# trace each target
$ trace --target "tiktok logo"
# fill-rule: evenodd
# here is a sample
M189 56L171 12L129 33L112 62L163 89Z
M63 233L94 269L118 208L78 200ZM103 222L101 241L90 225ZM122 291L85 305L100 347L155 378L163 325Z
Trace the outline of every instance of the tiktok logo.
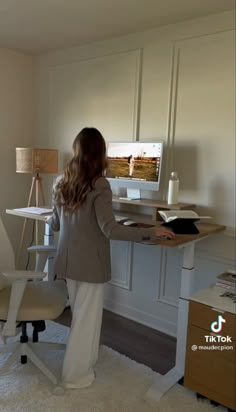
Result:
M211 322L210 327L211 331L215 333L220 333L222 331L223 323L226 323L226 320L220 315L218 315L217 320L218 321L215 321Z

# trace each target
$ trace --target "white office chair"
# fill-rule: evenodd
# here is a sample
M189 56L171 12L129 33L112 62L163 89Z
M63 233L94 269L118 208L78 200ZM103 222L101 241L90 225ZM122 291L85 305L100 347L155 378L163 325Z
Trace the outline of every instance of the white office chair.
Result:
M12 364L19 358L23 364L27 362L27 358L44 373L55 386L59 382L58 378L38 356L33 348L56 349L64 349L66 345L46 342L38 342L38 332L44 330L46 320L55 320L65 310L67 299L67 291L65 282L62 280L51 281L47 282L41 281L47 274L43 272L27 271L18 271L14 270L14 254L8 236L0 218L0 338L6 344L0 344L0 356L4 353L11 353L4 365L0 369L0 376L7 371ZM15 336L20 325L21 331L20 342L7 343L7 337ZM44 255L41 261L43 271L46 257L45 248L40 248L34 247L34 251L40 255L40 249ZM32 340L30 343L27 334L27 324L32 322L33 328ZM37 262L38 271L40 259L38 257Z

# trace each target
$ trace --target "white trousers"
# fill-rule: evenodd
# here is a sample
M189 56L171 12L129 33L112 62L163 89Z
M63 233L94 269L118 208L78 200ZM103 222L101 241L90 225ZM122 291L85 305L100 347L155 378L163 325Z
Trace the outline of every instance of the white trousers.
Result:
M67 284L72 315L72 319L71 328L66 348L62 372L62 380L65 387L70 388L83 388L89 386L93 381L95 377L93 367L95 366L98 356L102 320L104 293L104 284L97 284L81 282L67 279Z

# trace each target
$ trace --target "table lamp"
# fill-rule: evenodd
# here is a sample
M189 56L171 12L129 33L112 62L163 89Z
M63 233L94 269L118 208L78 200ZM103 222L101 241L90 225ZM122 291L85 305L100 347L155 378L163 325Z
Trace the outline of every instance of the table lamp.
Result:
M45 198L43 189L42 180L41 174L58 174L58 150L54 149L23 148L16 148L16 173L32 174L32 181L30 190L29 195L27 207L32 206L33 195L35 190L35 206L38 207L40 202L39 198L41 195L41 200L43 205L45 206ZM19 257L23 242L25 232L26 224L27 219L25 219L23 227L17 259L17 263L19 261ZM36 245L38 242L38 222L36 222Z
M34 189L36 189L35 206L38 207L39 205L39 195L41 195L41 200L45 206L45 200L41 177L40 174L58 174L58 150L52 149L45 149L23 148L16 148L16 173L24 173L33 175L32 182L29 195L28 203L28 207L32 204L32 200Z

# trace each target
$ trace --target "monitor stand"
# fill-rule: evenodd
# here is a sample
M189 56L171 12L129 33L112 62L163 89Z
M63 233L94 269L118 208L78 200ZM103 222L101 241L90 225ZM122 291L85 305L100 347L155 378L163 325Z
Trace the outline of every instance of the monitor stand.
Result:
M133 189L127 188L127 197L120 197L121 200L140 200L141 198L141 193L139 189Z

